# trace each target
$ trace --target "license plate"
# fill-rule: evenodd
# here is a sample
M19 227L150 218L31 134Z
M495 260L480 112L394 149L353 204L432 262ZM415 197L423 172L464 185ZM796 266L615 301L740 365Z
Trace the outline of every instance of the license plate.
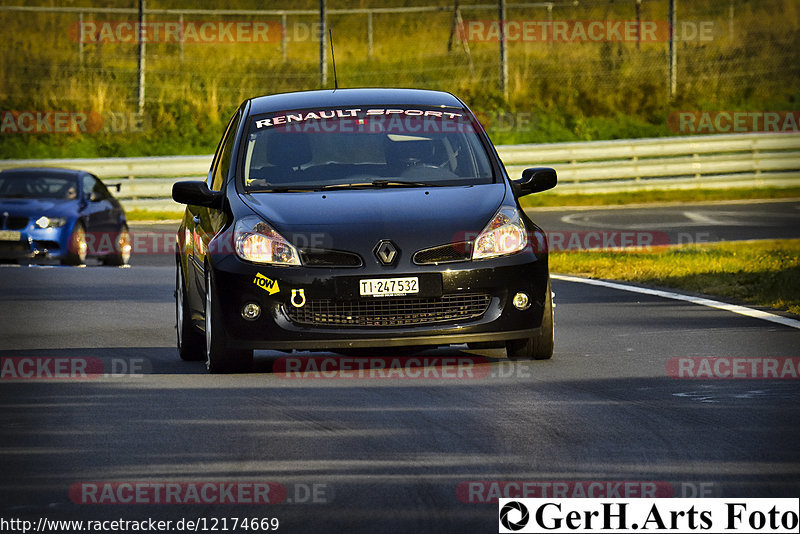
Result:
M18 231L0 230L0 241L21 241L21 232Z
M419 284L418 277L407 277L405 278L362 279L359 283L360 293L361 296L383 297L388 296L401 296L409 294L415 294L419 292Z

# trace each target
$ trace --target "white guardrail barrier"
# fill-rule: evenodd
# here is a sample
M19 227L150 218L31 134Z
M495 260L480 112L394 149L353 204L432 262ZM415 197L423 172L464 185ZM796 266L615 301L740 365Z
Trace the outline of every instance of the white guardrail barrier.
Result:
M593 193L670 189L787 187L800 185L800 134L782 133L774 134L757 133L606 141L498 146L498 152L512 178L519 177L524 168L538 166L554 167L557 171L559 183L554 193ZM0 160L0 169L24 166L55 166L84 169L93 173L109 183L123 183L117 196L128 209L178 211L183 208L170 199L172 183L179 180L205 178L209 169L212 156L186 156L89 159Z

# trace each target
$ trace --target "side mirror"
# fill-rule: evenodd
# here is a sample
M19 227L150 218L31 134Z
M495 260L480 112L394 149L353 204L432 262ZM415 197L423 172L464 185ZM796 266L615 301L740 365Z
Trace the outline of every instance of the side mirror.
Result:
M173 184L172 193L173 200L179 203L190 205L194 205L216 209L220 209L222 206L223 193L219 192L211 191L208 187L205 181L181 181Z
M521 179L512 182L517 196L519 197L551 189L555 187L557 183L557 174L555 170L551 168L541 167L539 168L528 168L523 171Z

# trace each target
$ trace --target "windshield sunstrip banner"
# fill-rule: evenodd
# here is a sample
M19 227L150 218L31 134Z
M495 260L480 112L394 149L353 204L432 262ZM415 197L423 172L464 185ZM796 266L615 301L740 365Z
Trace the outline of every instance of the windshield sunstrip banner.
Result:
M252 131L280 130L289 132L346 133L440 133L473 132L472 117L465 113L450 109L398 108L338 108L334 109L321 109L280 112L270 116L257 117L252 123Z

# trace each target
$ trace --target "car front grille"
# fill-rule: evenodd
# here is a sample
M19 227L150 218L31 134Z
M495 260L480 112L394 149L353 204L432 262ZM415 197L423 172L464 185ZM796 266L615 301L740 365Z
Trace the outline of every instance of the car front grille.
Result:
M334 250L316 249L301 249L300 254L304 265L310 267L359 267L363 265L363 261L359 255L354 253Z
M14 258L31 255L31 251L30 246L27 241L17 241L13 242L7 241L0 241L0 258Z
M458 242L421 250L416 252L413 257L413 262L419 265L424 265L465 261L471 259L472 247L472 242Z
M303 307L299 308L285 304L284 309L291 321L297 324L319 326L389 327L448 323L474 319L484 315L491 301L491 296L484 293L459 293L435 297L422 298L412 297L381 297L357 300L339 301L331 299L309 299Z
M2 217L2 214L0 214L0 223L2 223L2 229L13 230L22 230L28 225L29 219L28 217L18 216L8 216Z
M60 246L58 242L54 241L34 241L33 244L35 249L39 251L45 251L54 252L59 250Z

